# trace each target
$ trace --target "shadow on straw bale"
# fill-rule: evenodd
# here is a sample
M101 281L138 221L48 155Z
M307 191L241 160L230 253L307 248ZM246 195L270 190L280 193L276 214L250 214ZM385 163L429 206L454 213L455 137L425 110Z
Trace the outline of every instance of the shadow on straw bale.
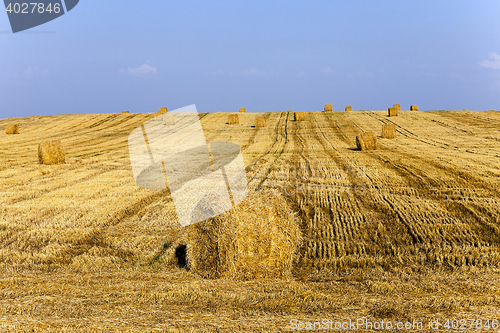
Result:
M388 116L390 117L394 116L398 116L398 109L395 107L392 107L388 108Z
M369 131L371 132L365 132L356 136L356 145L358 149L359 150L363 151L368 150L375 150L377 145L377 139L374 133L375 132Z
M294 121L304 121L305 119L305 112L301 111L302 112L294 112Z
M418 105L411 105L410 107L410 111L418 111L419 109L418 110Z
M10 124L6 126L6 134L19 134L18 124Z

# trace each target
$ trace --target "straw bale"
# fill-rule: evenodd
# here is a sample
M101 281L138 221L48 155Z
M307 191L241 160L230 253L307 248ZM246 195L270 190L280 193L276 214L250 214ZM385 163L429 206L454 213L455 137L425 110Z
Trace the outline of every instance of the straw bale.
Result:
M238 280L246 280L258 278L275 278L291 276L292 269L298 258L298 250L302 240L302 236L297 218L290 209L282 196L277 193L263 193L259 192L249 196L237 207L220 215L189 226L187 251L189 270L208 278L217 278L221 277Z
M231 114L229 115L228 116L228 123L231 124L239 124L239 118L238 114Z
M159 111L156 112L158 116L159 115L169 112L168 111L167 107L161 107Z
M301 111L302 112L294 112L294 121L304 121L305 119L305 112Z
M356 143L358 150L364 151L365 150L375 150L377 145L377 139L374 133L375 132L369 131L371 132L365 132L361 134L356 136Z
M396 136L396 128L394 124L386 124L382 126L382 138L395 138Z
M8 124L6 127L6 134L19 134L18 124Z
M388 116L390 117L394 116L398 116L398 109L394 107L390 107L389 109L388 107Z
M46 165L65 163L65 156L61 140L53 140L51 141L45 141L41 142L38 146L38 156L40 164L48 164Z
M331 104L325 104L324 112L325 110L325 112L329 111L333 111L333 105Z
M410 107L410 111L418 111L419 109L418 110L418 105L411 105Z
M265 127L267 123L267 122L266 118L262 116L259 116L255 118L255 127Z
M122 111L122 113L125 113L123 114L128 113L129 113L129 111Z
M393 104L393 107L397 109L399 112L401 109L400 104Z
M345 109L345 111L352 111L352 106L346 106Z
M246 108L240 108L239 111L241 113L246 113Z

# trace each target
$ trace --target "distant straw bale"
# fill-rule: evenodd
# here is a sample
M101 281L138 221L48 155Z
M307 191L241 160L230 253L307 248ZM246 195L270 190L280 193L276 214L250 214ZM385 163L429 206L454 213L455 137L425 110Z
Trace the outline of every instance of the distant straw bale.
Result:
M229 115L228 116L228 123L231 124L239 124L239 118L238 114L231 114Z
M356 136L356 143L358 150L364 151L367 150L375 150L377 145L377 139L374 133L375 132L369 131L371 132L365 132Z
M325 104L324 110L325 112L329 111L333 111L333 105L331 104Z
M246 108L240 108L239 111L241 113L246 113Z
M41 142L38 146L38 156L40 164L48 164L46 165L65 163L65 156L61 140L54 140L52 141L45 141Z
M159 111L157 111L157 115L160 115L168 112L168 111L167 107L161 107Z
M294 111L292 110L288 110L287 113L292 113Z
M345 109L345 111L352 111L352 106L346 106Z
M411 105L410 107L410 111L418 111L419 109L418 110L418 105Z
M6 126L6 134L19 134L18 124L10 124Z
M382 138L395 138L396 136L396 128L394 124L386 124L382 126Z
M246 280L258 278L271 278L290 277L292 269L298 258L298 250L302 240L302 236L297 218L288 206L285 200L277 193L257 193L249 196L237 207L220 215L189 226L187 251L188 263L190 270L206 278L217 278L221 277L238 280Z
M394 107L390 107L389 109L388 107L388 116L390 117L394 116L398 116L398 109Z
M122 111L122 113L129 113L129 111Z
M304 121L305 119L305 112L301 111L299 112L294 112L294 121Z
M259 116L255 118L255 127L259 128L262 127L266 127L267 122L266 118L262 116Z
M393 104L393 107L397 109L399 112L401 109L400 104Z

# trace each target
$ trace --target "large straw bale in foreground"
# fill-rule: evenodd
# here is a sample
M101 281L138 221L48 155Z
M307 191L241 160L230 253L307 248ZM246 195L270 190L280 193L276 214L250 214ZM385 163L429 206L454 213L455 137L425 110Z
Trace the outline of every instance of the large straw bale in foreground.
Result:
M396 128L394 124L386 124L382 126L382 138L395 138L396 136Z
M377 139L374 133L375 132L369 131L371 132L365 132L361 134L356 136L356 143L358 150L364 151L367 150L375 150L377 145Z
M38 156L40 164L48 164L46 165L65 163L65 155L63 149L62 142L59 140L54 140L52 141L45 141L41 142L38 146Z
M231 124L239 124L239 118L238 114L231 114L229 115L228 116L228 123Z
M352 106L346 106L345 109L345 111L352 111Z
M297 218L290 209L283 197L276 193L257 193L249 196L237 207L216 217L189 226L189 237L187 254L189 267L192 271L207 278L217 278L221 277L239 280L245 280L257 278L267 278L286 277L290 276L293 265L298 258L298 251L302 238Z
M239 111L241 113L246 113L246 108L240 108Z
M333 111L333 105L331 104L325 104L324 112L325 110L325 112L329 111Z
M305 119L305 112L294 112L294 121L304 121Z
M410 107L410 111L418 111L419 109L418 110L418 105L411 105Z
M398 116L398 109L395 107L392 107L388 108L388 116L390 117L394 116Z
M259 128L260 127L265 127L267 123L267 122L266 118L262 116L259 116L255 118L255 127Z
M19 134L18 124L10 124L6 126L6 134Z

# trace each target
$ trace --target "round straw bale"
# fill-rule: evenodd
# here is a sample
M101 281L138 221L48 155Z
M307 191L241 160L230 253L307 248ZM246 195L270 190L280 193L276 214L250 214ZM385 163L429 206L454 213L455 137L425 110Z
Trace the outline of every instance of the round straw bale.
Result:
M159 111L157 111L157 114L160 115L168 112L168 111L167 107L161 107Z
M255 127L265 127L267 123L267 122L266 118L262 116L259 116L255 118Z
M333 105L331 104L325 104L324 110L325 112L329 111L333 111Z
M356 136L356 143L358 150L364 151L365 150L375 150L377 145L377 139L374 133L375 132L369 131L371 132L365 132L361 134Z
M122 111L122 113L129 113L129 111Z
M346 106L345 109L345 111L352 111L352 106Z
M40 164L48 164L46 165L65 163L65 156L61 140L54 140L52 141L45 141L41 142L38 146L38 156Z
M228 117L228 123L231 124L239 124L239 118L238 114L229 114Z
M418 105L411 105L410 107L410 111L418 111Z
M393 107L397 109L399 112L401 109L400 104L393 104Z
M388 116L390 117L394 116L398 116L398 109L395 107L392 107L388 108Z
M241 113L246 113L246 108L240 108L239 111Z
M245 280L257 278L268 278L287 277L291 275L293 264L298 260L298 250L302 240L302 236L297 218L281 195L277 193L259 193L249 196L237 207L220 215L189 226L189 238L187 247L188 263L190 270L205 277L212 278L222 277L240 280Z
M294 121L304 121L305 119L305 112L301 111L302 112L294 112Z
M396 128L394 124L384 124L382 127L382 138L395 138L396 136Z
M8 124L6 127L6 134L19 134L18 124Z

